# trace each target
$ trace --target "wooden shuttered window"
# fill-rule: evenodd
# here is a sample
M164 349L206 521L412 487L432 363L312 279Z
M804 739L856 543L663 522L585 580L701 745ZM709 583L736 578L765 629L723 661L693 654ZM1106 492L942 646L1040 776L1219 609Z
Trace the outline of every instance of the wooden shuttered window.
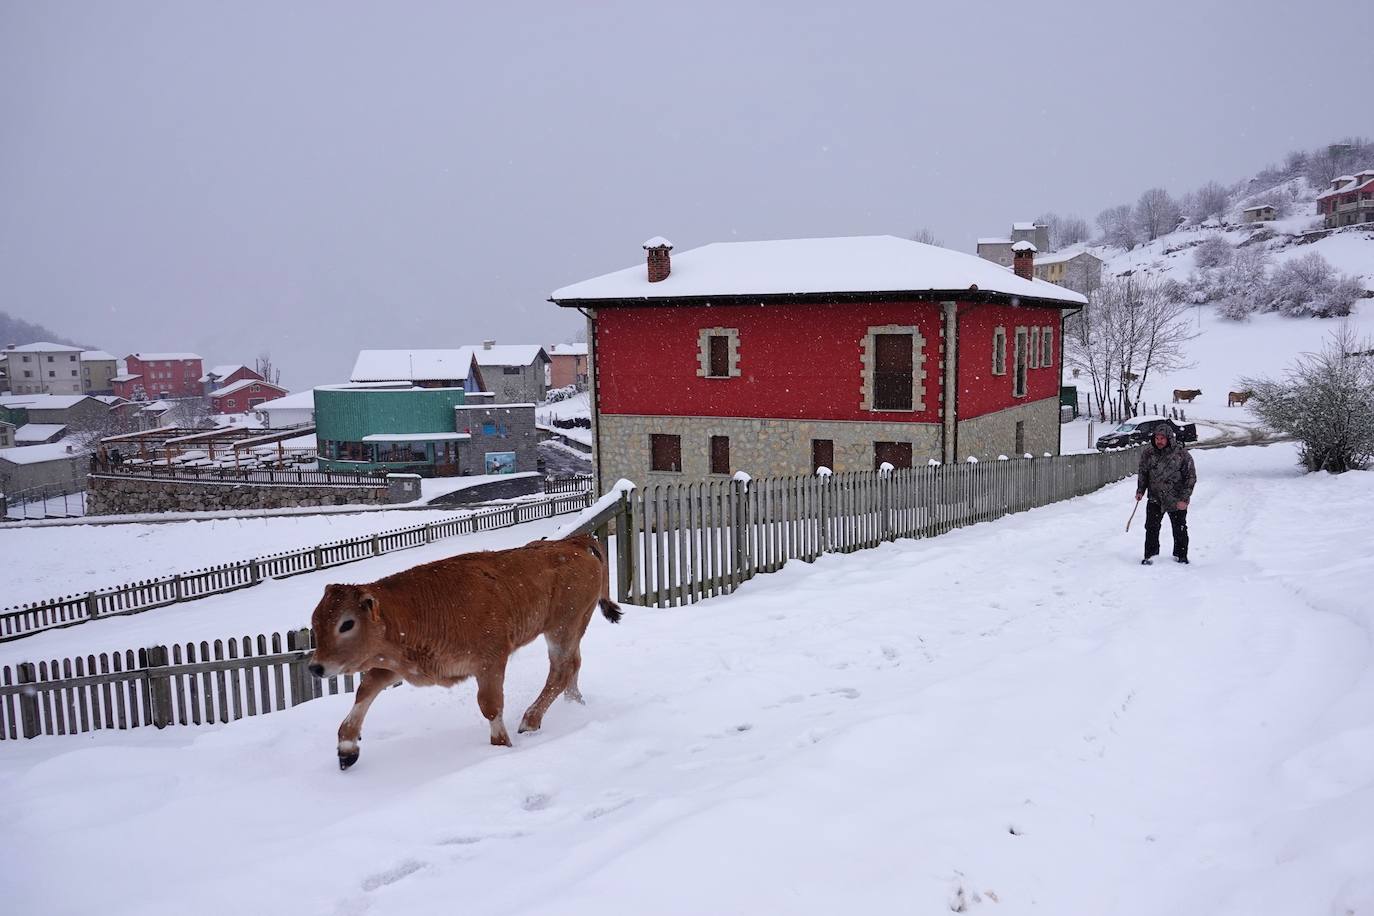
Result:
M890 464L896 469L903 469L912 467L912 444L908 442L890 442L876 441L874 445L874 469L877 470L885 462Z
M723 335L711 335L708 340L708 353L709 367L708 376L713 377L730 377L729 338Z
M1019 327L1015 329L1013 377L1013 397L1025 397L1027 393L1028 347L1028 329L1024 327Z
M669 434L651 434L650 438L651 454L651 470L658 471L681 472L682 468L681 455L681 443L680 436Z
M913 406L914 341L910 334L878 334L874 336L875 346L874 381L874 410L911 410Z
M813 473L822 466L834 471L834 444L832 439L814 439L812 443L812 469Z
M710 474L730 474L730 441L728 436L710 436Z

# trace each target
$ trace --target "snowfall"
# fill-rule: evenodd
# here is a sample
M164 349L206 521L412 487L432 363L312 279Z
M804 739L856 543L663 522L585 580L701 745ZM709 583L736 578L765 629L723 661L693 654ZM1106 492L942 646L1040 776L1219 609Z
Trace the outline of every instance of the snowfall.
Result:
M1140 567L1141 519L1126 533L1134 486L1126 480L1089 496L933 538L789 565L724 597L669 611L628 606L620 626L595 619L583 644L585 706L557 702L540 733L516 736L515 748L491 748L471 687L389 690L372 707L357 766L338 771L334 733L351 700L343 695L231 724L0 742L0 880L8 913L490 914L959 912L1081 914L1348 914L1374 911L1374 610L1367 595L1374 578L1374 473L1301 476L1292 444L1196 452L1200 480L1191 511L1193 565ZM556 531L558 519L446 542L134 617L102 621L0 645L0 662L302 625L326 581L363 580L457 551L516 543ZM542 650L518 653L507 683L511 723L544 680ZM62 528L49 549L78 551L86 529Z

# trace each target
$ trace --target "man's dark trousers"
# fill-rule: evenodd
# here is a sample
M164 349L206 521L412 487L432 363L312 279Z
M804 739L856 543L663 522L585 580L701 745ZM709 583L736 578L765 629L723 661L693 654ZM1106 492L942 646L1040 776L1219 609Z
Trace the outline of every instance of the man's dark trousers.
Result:
M1160 532L1165 511L1162 505L1154 500L1148 500L1145 521L1145 558L1152 558L1160 553ZM1167 511L1171 525L1173 538L1173 555L1177 558L1188 559L1187 509L1172 509Z

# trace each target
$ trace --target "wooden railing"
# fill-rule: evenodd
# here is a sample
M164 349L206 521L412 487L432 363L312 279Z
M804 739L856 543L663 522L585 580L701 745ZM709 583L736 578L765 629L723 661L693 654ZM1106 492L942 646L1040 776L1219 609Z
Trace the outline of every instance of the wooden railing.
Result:
M570 493L582 493L589 492L593 486L593 478L589 475L576 475L565 477L553 477L545 478L543 482L543 491L547 494Z
M16 606L0 611L0 643L51 629L71 626L106 617L132 614L254 586L267 580L286 578L426 544L439 539L500 528L581 510L590 503L590 492L584 491L535 502L519 503L452 519L378 533L132 583Z
M306 486L313 485L332 486L386 487L386 476L355 473L298 470L254 469L173 466L148 464L134 465L125 464L99 473L123 478L166 480L178 482L243 483Z

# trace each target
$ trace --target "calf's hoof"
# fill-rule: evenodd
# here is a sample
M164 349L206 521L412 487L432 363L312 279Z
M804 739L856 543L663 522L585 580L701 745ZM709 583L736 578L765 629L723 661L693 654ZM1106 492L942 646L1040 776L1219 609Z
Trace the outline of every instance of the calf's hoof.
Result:
M490 740L491 745L493 746L514 747L508 735L503 735L501 736L492 736Z
M525 733L537 731L541 728L541 723L523 719L518 729L518 733Z
M346 770L356 763L359 758L360 750L356 742L350 741L348 742L341 742L338 748L338 755L339 767L341 771Z

